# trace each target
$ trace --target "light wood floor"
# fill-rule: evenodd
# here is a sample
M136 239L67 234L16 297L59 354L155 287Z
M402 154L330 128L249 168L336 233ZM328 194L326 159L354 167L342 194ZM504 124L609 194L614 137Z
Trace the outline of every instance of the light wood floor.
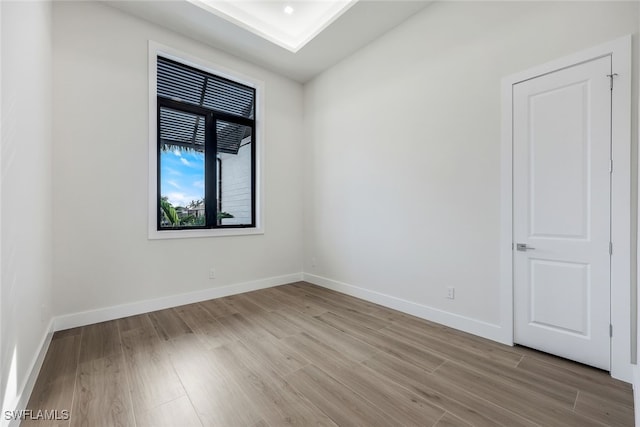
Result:
M633 400L630 385L611 379L607 373L520 347L505 346L302 282L59 332L54 336L29 404L29 409L71 410L71 420L63 423L25 422L21 425L122 426L280 426L284 425L363 426L576 426L633 426Z

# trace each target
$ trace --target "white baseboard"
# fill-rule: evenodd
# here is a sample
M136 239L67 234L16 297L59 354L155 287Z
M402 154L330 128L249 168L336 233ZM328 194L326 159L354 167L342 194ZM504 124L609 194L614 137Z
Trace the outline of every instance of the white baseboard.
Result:
M19 389L16 400L15 409L16 413L26 409L29 399L31 395L48 349L54 332L53 328L54 322L52 318L43 337L38 351L34 356L31 362L28 376ZM0 425L11 427L19 427L21 420L17 419L6 420L5 414L3 413Z
M313 284L346 294L412 315L485 338L512 346L512 341L506 340L503 328L497 325L453 313L392 296L312 274L304 273L303 280Z
M59 316L54 319L54 331L62 330L116 319L168 308L251 291L285 284L302 280L302 273L297 273L273 277L192 292L136 302Z

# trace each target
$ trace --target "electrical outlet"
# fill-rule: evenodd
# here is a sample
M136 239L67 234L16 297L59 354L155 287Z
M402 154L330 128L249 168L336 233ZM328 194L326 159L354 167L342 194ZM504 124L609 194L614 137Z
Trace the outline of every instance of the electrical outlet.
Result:
M455 288L453 287L448 287L447 290L447 298L450 299L454 299L455 297Z
M216 277L216 273L214 268L210 268L209 273L209 279L215 279Z

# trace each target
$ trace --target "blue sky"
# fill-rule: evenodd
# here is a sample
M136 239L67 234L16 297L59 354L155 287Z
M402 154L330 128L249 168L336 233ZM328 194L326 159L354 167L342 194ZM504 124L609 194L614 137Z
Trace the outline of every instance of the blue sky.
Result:
M204 199L204 153L200 152L190 152L176 150L161 152L161 196L167 196L173 206L185 206L193 200Z

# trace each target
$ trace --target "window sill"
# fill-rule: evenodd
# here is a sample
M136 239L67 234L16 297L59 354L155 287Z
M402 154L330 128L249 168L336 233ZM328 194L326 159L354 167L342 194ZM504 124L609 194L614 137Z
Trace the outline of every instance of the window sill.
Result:
M177 230L165 230L161 231L155 230L149 230L148 240L154 240L176 239L195 238L219 237L232 236L255 235L265 234L263 228L228 228L226 229L221 229Z

